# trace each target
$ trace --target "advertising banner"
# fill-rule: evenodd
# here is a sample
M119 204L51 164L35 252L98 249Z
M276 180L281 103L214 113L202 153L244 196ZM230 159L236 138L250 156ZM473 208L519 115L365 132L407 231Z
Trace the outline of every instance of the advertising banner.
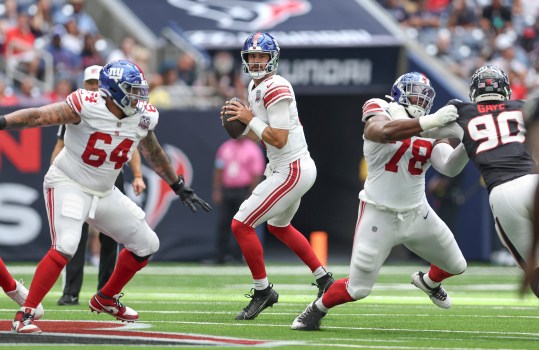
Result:
M56 141L56 127L30 129L19 131L0 131L0 256L7 261L38 261L50 247L51 242L42 189L43 178L49 166L50 156ZM191 261L211 258L215 248L216 212L207 213L201 210L194 214L182 204L166 183L149 168L143 162L143 176L148 188L140 197L135 197L129 183L124 184L126 191L135 202L145 210L147 221L160 237L161 243L159 252L153 258L157 260ZM179 173L185 174L186 180L199 196L211 203L211 187L214 155L218 147L227 137L220 124L217 111L212 113L165 111L160 113L159 123L156 129L156 135ZM130 181L131 177L130 170L126 167L126 180Z

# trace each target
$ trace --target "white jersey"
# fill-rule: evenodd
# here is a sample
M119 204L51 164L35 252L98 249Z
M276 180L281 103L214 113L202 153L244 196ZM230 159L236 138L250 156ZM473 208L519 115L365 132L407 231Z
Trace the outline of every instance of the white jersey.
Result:
M119 119L107 109L104 99L96 92L79 89L69 95L66 101L73 111L81 116L80 123L66 125L66 132L64 138L65 146L56 158L45 179L46 184L53 184L66 176L84 189L97 194L106 193L112 189L123 164L129 161L140 140L147 136L149 130L153 130L158 122L158 111L154 106L148 103L140 103L141 112L125 118Z
M290 83L284 77L277 75L272 75L255 87L253 81L250 82L248 89L249 93L248 100L254 116L260 119L269 125L274 128L289 130L288 140L285 146L281 150L269 144L265 144L267 152L267 156L270 164L275 167L287 165L309 154L308 148L302 126L299 120L295 97L293 89ZM289 100L289 112L290 118L275 118L270 120L267 109L275 103L285 99Z
M364 138L364 154L367 164L368 174L364 187L359 196L360 200L393 210L404 211L421 206L425 195L425 173L431 164L430 158L435 140L417 137L413 137L407 140L385 143L374 142ZM369 116L377 114L387 114L390 119L389 111L385 110L384 105L375 99L366 102L363 111L363 121ZM384 112L380 113L383 108Z

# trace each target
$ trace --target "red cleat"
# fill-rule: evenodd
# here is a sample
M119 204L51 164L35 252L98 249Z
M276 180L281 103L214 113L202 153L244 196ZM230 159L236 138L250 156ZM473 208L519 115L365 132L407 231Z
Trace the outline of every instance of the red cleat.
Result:
M117 294L112 297L105 296L99 292L92 297L89 303L89 306L92 312L102 313L101 312L107 313L119 320L129 322L134 322L138 320L139 316L137 312L119 302L119 298L123 296L123 293Z

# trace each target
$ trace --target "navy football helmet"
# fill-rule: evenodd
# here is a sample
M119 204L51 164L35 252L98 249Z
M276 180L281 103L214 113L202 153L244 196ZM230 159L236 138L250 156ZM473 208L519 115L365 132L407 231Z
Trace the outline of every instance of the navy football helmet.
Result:
M417 118L428 114L433 104L435 96L435 92L430 83L430 80L423 74L416 72L410 72L399 77L395 82L391 91L391 98L396 102L404 106L411 117Z
M470 84L469 97L472 102L495 101L504 101L509 100L511 93L508 76L498 67L491 65L485 65L477 70L472 76L470 80Z
M113 99L114 103L120 107L127 116L133 115L139 111L136 105L140 101L148 101L148 85L144 77L142 70L135 64L125 60L119 60L107 63L100 71L99 80L99 87L102 94Z
M244 72L249 74L250 77L254 79L260 79L272 72L276 71L278 64L280 49L275 39L270 34L263 32L258 32L249 36L244 43L241 53L242 63ZM256 52L269 53L270 59L266 65L265 69L260 71L252 70L248 62L248 54Z

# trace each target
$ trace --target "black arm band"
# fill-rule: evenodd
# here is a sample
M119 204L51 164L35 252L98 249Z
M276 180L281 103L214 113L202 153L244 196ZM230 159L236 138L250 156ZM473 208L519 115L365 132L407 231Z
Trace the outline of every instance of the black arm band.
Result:
M179 178L178 182L175 183L170 185L170 186L175 193L177 193L183 191L185 188L185 184L182 177L179 177Z
M1 130L5 129L7 122L6 124L6 120L4 116L5 115L0 115L0 130Z

